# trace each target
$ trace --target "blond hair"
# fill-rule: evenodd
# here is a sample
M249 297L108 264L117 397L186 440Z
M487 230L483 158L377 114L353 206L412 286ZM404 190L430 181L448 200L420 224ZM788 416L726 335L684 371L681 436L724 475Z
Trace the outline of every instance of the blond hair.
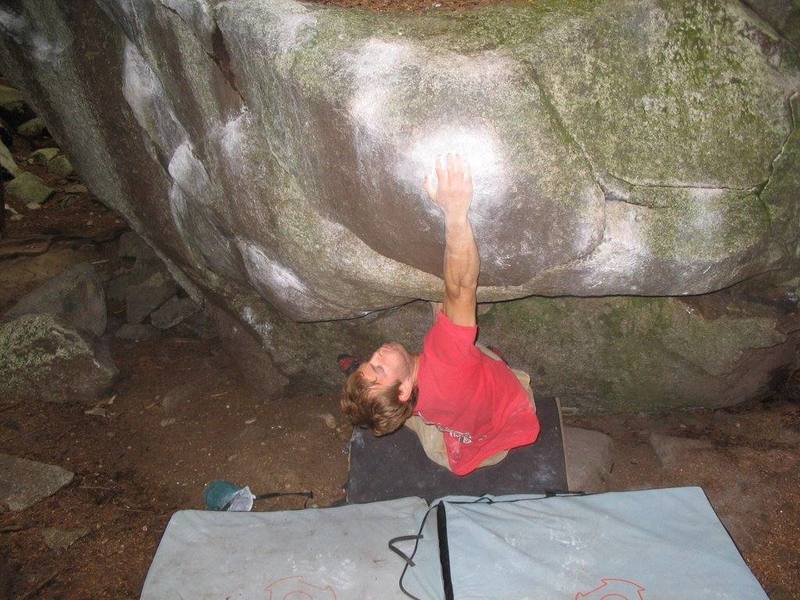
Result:
M390 433L398 429L412 414L417 400L417 391L415 387L408 401L399 400L401 382L397 382L387 386L380 386L366 378L360 370L356 370L348 378L345 384L344 394L340 401L341 410L350 420L354 426L361 426L370 428L376 436L381 436Z

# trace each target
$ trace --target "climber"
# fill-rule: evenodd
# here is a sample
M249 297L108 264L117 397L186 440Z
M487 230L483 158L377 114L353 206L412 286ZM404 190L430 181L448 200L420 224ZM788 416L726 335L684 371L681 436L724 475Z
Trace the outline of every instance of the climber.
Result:
M510 449L533 443L538 436L539 426L528 375L512 369L494 352L475 344L477 335L476 310L480 260L468 213L473 194L470 168L459 155L447 155L446 166L436 159L436 184L427 175L422 184L430 198L443 212L445 224L444 280L444 303L435 307L435 323L426 335L421 353L413 355L397 342L384 344L362 365L348 356L340 356L340 367L350 371L340 407L354 425L368 427L377 435L389 434L404 424L417 434L428 457L458 475L465 475L478 468L500 462Z

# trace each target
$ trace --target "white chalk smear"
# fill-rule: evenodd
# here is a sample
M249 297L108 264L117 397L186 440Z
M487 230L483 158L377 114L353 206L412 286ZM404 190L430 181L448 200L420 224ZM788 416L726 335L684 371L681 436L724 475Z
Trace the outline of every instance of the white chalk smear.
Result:
M314 297L312 293L296 273L287 266L270 257L263 248L252 242L237 240L250 283L266 298L292 308L303 307L319 308L323 304Z
M174 182L186 193L198 201L209 203L208 195L211 187L208 174L203 164L194 154L192 146L188 141L184 141L175 151L168 166L168 171Z
M134 44L129 41L125 45L123 75L123 95L131 108L136 120L152 141L158 145L164 153L171 156L175 150L188 136L176 117L160 80Z

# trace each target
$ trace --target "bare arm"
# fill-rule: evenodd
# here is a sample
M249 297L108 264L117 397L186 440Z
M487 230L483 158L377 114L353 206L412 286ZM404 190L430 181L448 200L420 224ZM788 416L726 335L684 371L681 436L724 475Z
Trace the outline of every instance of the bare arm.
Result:
M426 176L424 184L425 188L432 200L442 209L445 219L445 243L444 264L445 298L443 310L454 324L473 327L476 323L476 294L480 264L480 260L468 214L473 192L470 170L461 157L448 155L446 169L442 165L440 160L436 161L437 186L435 188Z

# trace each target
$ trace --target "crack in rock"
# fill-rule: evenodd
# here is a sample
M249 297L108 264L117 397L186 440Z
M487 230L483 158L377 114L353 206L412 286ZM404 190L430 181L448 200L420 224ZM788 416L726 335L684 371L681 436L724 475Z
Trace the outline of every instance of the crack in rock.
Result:
M232 70L230 56L226 46L224 38L216 21L212 16L213 29L211 37L212 50L208 50L200 37L195 31L191 23L187 21L183 15L173 7L166 4L161 0L159 3L163 9L175 15L178 19L182 21L197 39L204 53L216 66L222 76L232 91L236 93L243 105L247 105L245 99L236 82L235 74Z

